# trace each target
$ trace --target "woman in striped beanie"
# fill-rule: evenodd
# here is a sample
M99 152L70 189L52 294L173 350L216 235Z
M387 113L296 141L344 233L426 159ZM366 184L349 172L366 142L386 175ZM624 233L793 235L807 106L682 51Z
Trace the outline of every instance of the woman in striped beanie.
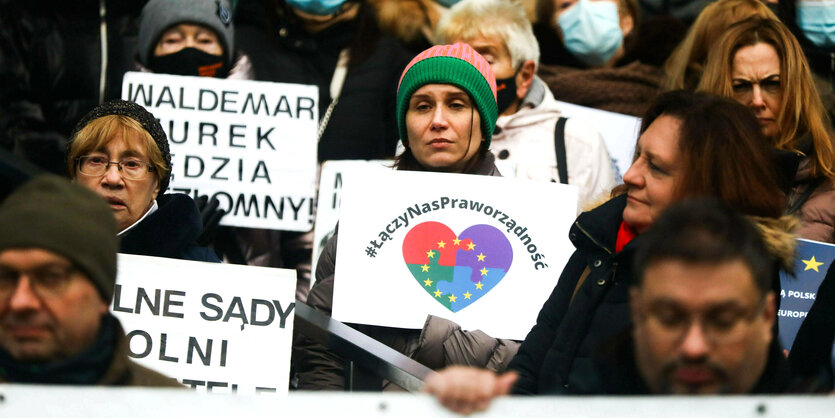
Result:
M461 43L450 45L440 45L429 48L418 55L408 64L401 77L398 87L396 103L398 131L406 150L397 158L396 167L402 170L437 171L489 175L499 175L488 150L497 117L496 90L495 77L489 63L469 45Z
M496 82L490 64L469 45L457 43L431 47L415 57L404 70L398 86L396 107L398 131L405 150L396 160L395 167L400 170L447 172L500 176L489 148L497 117ZM466 363L487 366L483 359L508 359L512 357L518 344L481 340L486 334L467 336L457 325L439 317L429 316L423 331L381 327L363 326L363 332L399 351L435 368L444 367L435 358L443 359L443 341L451 339L469 344L454 358L467 357ZM298 377L298 388L306 390L342 390L345 386L343 361L324 347L300 335L294 342L294 360ZM330 238L317 262L316 282L308 295L307 303L318 310L331 314L338 233ZM432 354L416 357L418 351Z

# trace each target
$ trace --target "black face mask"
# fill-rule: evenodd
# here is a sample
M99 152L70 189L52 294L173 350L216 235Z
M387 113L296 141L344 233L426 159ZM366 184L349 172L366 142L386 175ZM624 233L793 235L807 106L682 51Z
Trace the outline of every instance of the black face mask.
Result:
M498 114L501 115L517 98L517 88L515 78L518 73L518 70L514 75L508 78L496 80L497 90L497 98Z
M213 55L192 47L188 47L171 54L151 57L148 68L155 73L192 76L202 76L220 78L225 78L229 72L227 63L223 56Z

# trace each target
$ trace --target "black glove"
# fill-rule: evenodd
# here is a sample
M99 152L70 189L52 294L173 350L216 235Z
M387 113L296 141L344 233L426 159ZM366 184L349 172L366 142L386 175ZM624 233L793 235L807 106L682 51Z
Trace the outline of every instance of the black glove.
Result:
M200 212L203 226L203 231L197 240L198 245L207 246L212 243L217 233L220 221L227 212L219 208L219 201L215 198L210 199L205 195L200 195L195 201Z

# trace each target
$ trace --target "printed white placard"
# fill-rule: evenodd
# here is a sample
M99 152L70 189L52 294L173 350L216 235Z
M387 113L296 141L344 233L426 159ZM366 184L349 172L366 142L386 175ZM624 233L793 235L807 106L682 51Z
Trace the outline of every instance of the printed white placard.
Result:
M565 102L558 101L558 105L564 116L569 117L577 117L589 122L599 131L605 143L616 170L616 179L622 184L622 177L631 165L635 147L639 135L641 119L636 117L587 107Z
M453 320L466 329L480 329L495 337L523 339L532 326L541 307L551 293L573 249L567 234L576 216L577 190L575 186L496 177L414 172L354 170L343 173L343 188L334 287L333 318L345 322L404 328L421 329L428 313Z
M168 191L185 193L192 196L207 195L216 197L227 214L222 220L223 225L309 232L313 225L313 203L317 166L318 87L293 84L129 72L124 76L122 91L123 99L135 102L145 107L157 117L168 137L172 158L172 180Z
M342 191L342 173L347 170L367 168L391 171L393 160L335 160L323 162L321 169L319 183L314 232L312 267L311 277L315 278L317 261L326 242L333 234L339 218L340 208L340 198ZM315 281L311 280L311 287Z
M142 365L160 372L200 391L253 393L260 392L288 393L296 275L292 270L190 261L133 255L119 254L118 275L111 311L120 321L129 339L131 357Z

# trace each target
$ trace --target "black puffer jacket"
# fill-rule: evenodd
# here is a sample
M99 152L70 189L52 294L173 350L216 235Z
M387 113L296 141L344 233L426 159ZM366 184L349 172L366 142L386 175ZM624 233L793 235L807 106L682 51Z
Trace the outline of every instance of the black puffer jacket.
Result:
M179 193L163 194L157 198L158 210L148 216L121 236L120 253L172 258L197 261L220 262L219 258L212 250L197 245L196 241L202 232L202 221L197 207L192 198L187 195Z
M364 5L355 19L337 23L313 35L304 31L289 12L274 18L273 27L266 31L258 21L246 22L247 16L236 22L236 42L238 47L250 57L256 80L314 85L319 87L319 119L323 118L331 101L330 86L341 49L350 48L352 53L341 94L319 143L318 152L319 161L347 159L380 159L393 156L398 137L395 121L395 105L396 89L401 73L411 57L405 49L389 35L380 35L372 10Z
M80 118L98 104L106 100L120 97L123 74L131 67L138 29L138 18L146 0L83 0L59 2L46 0L0 0L0 146L50 171L65 174L64 154L66 141ZM101 35L103 31L107 33L104 40Z
M621 195L593 210L580 215L570 230L569 236L576 249L564 269L556 287L540 312L536 324L528 334L509 368L518 372L520 376L513 389L515 393L525 394L588 393L603 393L602 383L598 379L592 357L599 346L627 328L629 324L628 290L632 280L631 258L640 237L634 239L621 252L615 253L616 240L626 202L626 195ZM582 283L578 284L582 276L586 276Z

